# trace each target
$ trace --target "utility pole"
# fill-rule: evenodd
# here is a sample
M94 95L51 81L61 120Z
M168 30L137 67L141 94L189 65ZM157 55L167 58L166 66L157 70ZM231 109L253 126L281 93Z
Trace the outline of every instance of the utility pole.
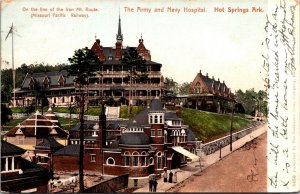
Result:
M16 107L16 103L15 88L15 75L14 60L14 28L13 24L12 24L8 33L5 39L6 40L8 38L9 34L12 34L12 64L13 80L13 107Z
M84 139L84 102L84 94L81 90L80 97L81 97L80 102L80 147L79 164L79 180L80 192L83 193L84 191L84 180L83 176L84 176L83 172L84 168L84 147L83 143Z
M231 117L231 121L230 134L230 151L232 151L232 134L233 120L233 113L234 101L232 101Z

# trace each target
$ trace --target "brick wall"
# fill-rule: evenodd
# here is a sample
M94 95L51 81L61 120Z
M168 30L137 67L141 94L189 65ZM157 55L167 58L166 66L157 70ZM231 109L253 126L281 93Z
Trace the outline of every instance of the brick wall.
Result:
M74 171L78 171L79 167L79 157L77 156L55 156L54 154L53 159L53 167L54 171L67 171L69 172Z

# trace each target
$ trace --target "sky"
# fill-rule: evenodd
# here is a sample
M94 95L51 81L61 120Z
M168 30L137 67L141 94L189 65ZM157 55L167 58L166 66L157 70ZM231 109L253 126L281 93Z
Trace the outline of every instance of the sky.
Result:
M2 4L2 20L1 27L2 49L2 61L8 61L10 65L4 64L1 68L7 68L11 67L12 46L11 37L4 40L13 22L18 35L14 35L14 52L15 68L22 64L43 63L54 65L60 63L68 63L68 58L73 56L75 50L85 47L91 48L95 40L95 36L100 39L102 46L115 46L119 14L121 18L123 41L123 46L138 46L138 41L142 34L146 48L150 50L152 60L162 64L162 73L164 77L173 78L177 83L192 82L199 71L222 81L233 91L240 89L244 90L253 88L257 91L264 89L263 82L262 58L263 48L261 44L265 37L264 27L266 22L267 0L253 0L249 1L241 0L218 1L198 0L121 0L112 1L106 0L91 1L81 0L66 1L48 0L42 1L26 0L5 0ZM184 12L184 8L196 10L205 8L205 12ZM71 13L78 14L88 14L88 18L76 17L71 17ZM34 14L50 14L51 17L30 17ZM252 12L252 7L261 8L264 12ZM181 9L179 13L168 11L168 6L174 9ZM66 15L66 17L52 17L52 13ZM154 12L154 8L163 8L165 12ZM134 12L129 12L125 7L133 8ZM217 7L221 11L223 7L225 12L216 12ZM75 11L66 11L67 8L73 8ZM47 11L40 11L40 8L47 8ZM144 8L142 13L138 7ZM83 11L75 10L82 7ZM30 10L36 7L38 11ZM237 11L234 14L229 9ZM145 12L146 8L152 12ZM58 11L59 7L64 11ZM90 11L95 9L99 11Z

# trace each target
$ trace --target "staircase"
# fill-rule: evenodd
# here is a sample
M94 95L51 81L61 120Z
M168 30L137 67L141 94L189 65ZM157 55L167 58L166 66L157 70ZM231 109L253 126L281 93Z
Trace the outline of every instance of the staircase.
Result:
M110 106L106 107L106 112L105 112L107 119L118 119L120 114L120 107L108 107Z

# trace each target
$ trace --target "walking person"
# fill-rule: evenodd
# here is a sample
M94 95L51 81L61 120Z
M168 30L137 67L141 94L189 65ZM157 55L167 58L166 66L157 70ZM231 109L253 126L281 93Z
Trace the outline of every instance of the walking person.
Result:
M156 192L157 184L158 184L156 178L153 180L153 192Z
M174 172L173 183L177 183L177 171Z
M170 171L169 176L169 183L172 183L172 179L173 175L172 171Z
M167 182L168 176L167 171L166 169L163 175L164 179L164 182Z
M153 190L153 179L151 175L149 175L149 192L152 192Z

